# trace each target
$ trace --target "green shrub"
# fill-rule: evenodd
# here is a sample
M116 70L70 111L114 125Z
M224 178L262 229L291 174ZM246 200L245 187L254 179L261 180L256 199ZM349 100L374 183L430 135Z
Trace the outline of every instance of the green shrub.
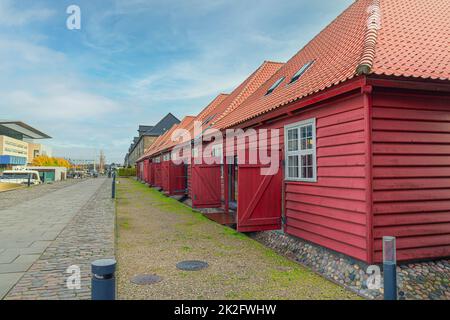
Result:
M119 168L118 171L118 176L123 177L127 177L136 176L136 168Z

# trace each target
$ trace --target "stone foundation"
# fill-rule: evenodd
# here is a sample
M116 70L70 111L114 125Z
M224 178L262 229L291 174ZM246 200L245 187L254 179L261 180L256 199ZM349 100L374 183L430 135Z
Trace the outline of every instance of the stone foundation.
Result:
M314 271L331 280L368 299L383 299L383 282L381 278L381 289L367 289L367 280L370 275L366 273L368 265L350 257L325 248L285 234L279 231L269 231L251 234L252 238L273 249L277 252L294 260L310 268ZM397 267L398 275L399 299L414 300L424 299L443 300L450 300L450 259L404 264Z

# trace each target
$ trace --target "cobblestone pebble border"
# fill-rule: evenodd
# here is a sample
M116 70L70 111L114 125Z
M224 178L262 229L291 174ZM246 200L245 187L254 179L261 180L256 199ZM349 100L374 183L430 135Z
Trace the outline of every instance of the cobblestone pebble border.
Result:
M285 234L279 231L268 231L251 234L253 238L279 253L292 259L308 267L327 278L368 299L383 299L382 280L380 289L376 290L367 288L367 280L370 274L366 273L368 265L355 259L319 246ZM403 264L397 267L398 274L399 300L420 300L424 299L439 300L450 300L450 258L441 260Z

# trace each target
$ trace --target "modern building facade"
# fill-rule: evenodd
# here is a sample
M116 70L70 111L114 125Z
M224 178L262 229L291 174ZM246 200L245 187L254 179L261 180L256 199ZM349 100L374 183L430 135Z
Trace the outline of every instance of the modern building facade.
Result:
M47 148L34 142L35 139L48 139L52 137L20 121L0 120L0 170L9 169L13 166L18 165L25 165L31 162L34 158L36 156L41 154L43 150L50 150Z

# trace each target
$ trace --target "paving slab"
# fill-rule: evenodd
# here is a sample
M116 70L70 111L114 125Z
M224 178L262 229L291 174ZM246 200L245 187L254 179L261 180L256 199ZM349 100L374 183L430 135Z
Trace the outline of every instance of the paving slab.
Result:
M70 222L90 200L104 183L105 178L85 180L77 183L62 182L63 188L57 184L50 186L41 186L9 192L7 196L0 195L0 276L4 278L0 292L0 300L10 290L17 281L17 276L27 271L39 258Z

